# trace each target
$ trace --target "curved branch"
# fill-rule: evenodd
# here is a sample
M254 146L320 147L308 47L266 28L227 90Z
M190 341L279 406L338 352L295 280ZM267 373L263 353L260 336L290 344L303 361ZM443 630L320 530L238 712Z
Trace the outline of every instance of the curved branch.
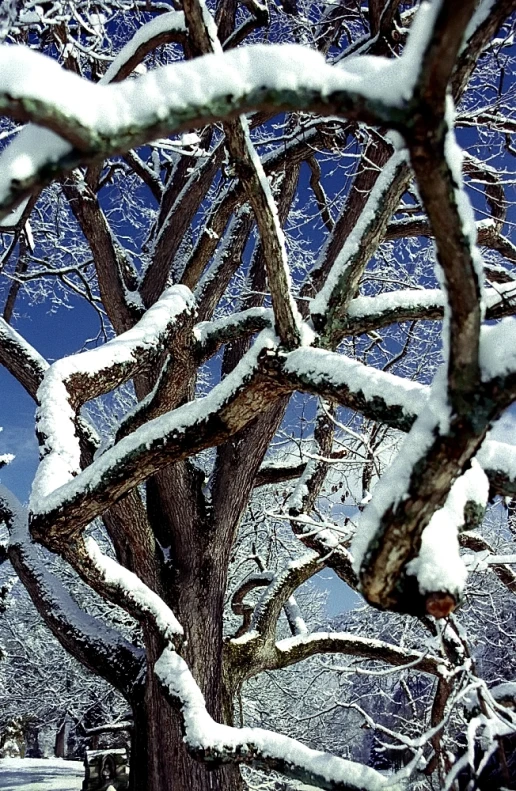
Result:
M34 399L38 389L49 366L46 360L14 329L0 316L0 361Z
M355 296L366 265L374 254L384 236L387 225L407 186L408 174L406 152L399 152L393 155L376 180L354 229L349 235L342 249L337 256L323 286L311 303L310 310L314 325L321 333L323 346L334 347L343 335L349 305Z
M184 19L184 13L179 10L161 14L140 27L138 30L117 55L99 82L103 84L120 82L129 76L150 52L168 43L176 42L184 44L186 39L186 29Z
M91 521L106 510L124 494L162 467L225 441L247 425L270 406L273 400L288 390L283 386L274 384L269 378L260 374L258 359L264 345L273 344L266 331L231 374L204 398L185 404L172 412L154 420L138 429L108 450L74 478L56 489L52 489L39 502L35 502L31 525L32 532L45 546L64 546L72 535L78 533Z
M31 499L31 511L37 511L47 494L79 473L81 468L79 446L75 428L78 408L81 404L113 389L159 359L172 338L193 320L193 302L190 292L180 285L166 291L161 300L151 308L134 328L108 342L102 347L59 360L47 370L38 392L40 406L37 417L37 431L40 444L44 450L34 481Z
M285 604L297 588L324 568L324 561L317 554L311 553L291 562L283 569L273 577L260 599L255 608L251 622L251 630L257 633L266 644L274 640L276 632L278 619Z
M338 115L367 122L400 126L406 103L403 91L392 94L388 105L384 102L381 90L376 90L368 68L337 68L327 65L320 54L298 45L257 45L219 54L210 54L192 61L168 65L140 78L106 86L94 85L63 69L53 60L23 47L0 47L0 111L18 121L31 121L46 128L46 134L34 127L24 129L1 157L2 177L0 187L0 208L6 213L37 186L48 183L57 175L81 164L91 164L169 134L232 118L247 112L261 110L276 112L301 109L325 115ZM403 82L405 64L402 59L384 62L393 86ZM16 169L14 154L25 154L28 146L32 155L22 176ZM26 72L38 74L38 82L16 81L11 76ZM267 70L256 69L256 64L263 57Z
M171 704L181 711L184 725L184 738L187 748L196 759L212 763L235 763L252 765L259 768L278 771L287 776L330 791L379 791L388 787L393 791L401 791L399 784L393 783L392 778L385 778L378 772L363 765L308 748L296 740L259 728L234 728L216 723L207 712L204 699L186 664L178 654L167 648L156 663L154 668L163 690Z
M276 642L274 659L267 669L280 669L320 654L337 653L361 658L373 661L380 661L402 669L408 665L416 667L418 671L439 677L444 676L449 668L448 661L440 657L430 656L424 653L404 648L379 640L361 637L347 633L320 633L316 632L308 635L293 637Z
M59 580L48 572L38 557L28 533L26 513L14 496L4 487L0 485L0 519L6 522L10 533L9 558L45 623L64 648L71 653L94 673L99 673L118 689L127 696L141 673L145 660L142 651L134 647L113 629L85 612L79 607Z

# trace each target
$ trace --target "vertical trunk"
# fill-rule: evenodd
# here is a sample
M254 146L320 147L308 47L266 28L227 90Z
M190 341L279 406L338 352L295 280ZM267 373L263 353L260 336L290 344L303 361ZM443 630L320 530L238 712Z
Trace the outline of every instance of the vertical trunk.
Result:
M243 787L238 767L230 765L209 770L208 766L190 757L183 742L179 715L171 709L151 681L147 686L144 703L134 706L135 724L131 752L130 775L130 791L240 791Z
M158 641L148 632L145 638L149 670L139 698L133 701L134 726L131 749L130 770L130 791L242 791L243 785L238 766L229 765L213 768L190 757L185 747L181 727L181 717L167 702L161 692L152 668L160 653ZM187 629L188 639L184 655L190 667L203 668L202 678L195 674L205 696L208 710L219 721L223 721L223 710L228 718L231 706L225 705L222 675L221 650L215 635L221 631L221 624L208 624L204 620L204 630L199 629L198 613L196 618L189 619L197 628ZM213 612L210 621L214 620ZM204 602L204 616L206 611Z
M223 617L227 570L231 543L226 533L216 529L201 492L204 478L190 462L180 462L162 471L147 482L147 508L150 525L161 544L168 547L171 561L161 567L160 592L175 614L185 631L185 640L181 652L204 696L208 712L216 721L230 724L232 715L231 703L225 696L223 677ZM141 699L133 702L135 721L130 778L130 791L242 791L243 785L238 767L230 765L208 769L208 765L191 758L185 748L181 728L181 716L171 708L162 695L152 670L161 650L162 642L147 629L144 637L149 671Z

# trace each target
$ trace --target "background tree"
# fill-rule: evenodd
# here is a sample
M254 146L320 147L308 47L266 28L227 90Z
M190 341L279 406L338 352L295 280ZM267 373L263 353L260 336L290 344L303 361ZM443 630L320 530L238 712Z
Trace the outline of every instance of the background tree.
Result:
M69 652L122 693L133 709L132 789L239 789L241 763L274 770L326 789L378 789L386 777L363 764L315 752L289 737L239 726L232 707L248 679L330 653L416 669L426 676L423 734L382 727L387 738L402 744L413 772L424 757L427 776L450 781L473 760L474 742L491 734L485 760L514 725L512 717L477 676L461 627L451 614L463 598L466 573L458 543L477 554L511 592L514 573L483 535L475 532L490 494L515 494L514 447L485 437L516 396L513 303L515 249L509 238L512 142L511 69L514 2L370 2L366 4L265 4L184 0L182 6L121 3L46 3L20 11L4 3L3 36L12 46L0 47L4 151L0 159L0 206L4 215L3 318L0 324L0 360L38 403L36 430L42 452L27 511L2 489L2 516L11 533L8 556L48 627ZM293 598L296 589L327 566L375 607L419 617L432 641L422 650L405 641L377 640L347 632L310 631ZM67 307L73 295L87 300L99 316L99 337L80 352L50 364L23 338L22 300ZM39 547L60 555L97 596L126 610L142 627L136 641L70 595L62 579L49 571ZM238 583L227 584L238 533L256 490L275 486L270 518L258 524L269 558L257 543ZM469 732L470 748L453 766L443 734L468 691L479 699ZM111 428L84 405L99 399L106 415L121 387L134 402ZM223 616L227 598L241 625L224 639ZM292 530L287 563L277 523ZM409 681L405 680L409 708L419 717ZM100 518L111 544L98 543ZM292 636L281 635L283 612ZM371 715L354 702L370 726Z

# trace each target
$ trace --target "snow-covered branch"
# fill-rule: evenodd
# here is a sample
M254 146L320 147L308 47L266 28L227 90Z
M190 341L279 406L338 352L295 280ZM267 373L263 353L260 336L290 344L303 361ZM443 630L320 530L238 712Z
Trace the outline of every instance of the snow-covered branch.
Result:
M158 469L174 461L179 461L207 447L219 444L245 426L267 408L272 398L285 391L285 387L273 386L269 377L259 376L259 358L263 350L274 345L274 338L265 330L232 373L204 398L187 403L170 413L150 421L122 439L75 477L71 477L70 468L78 470L77 443L72 430L73 418L70 414L70 429L67 444L62 435L56 435L52 462L57 477L51 482L40 469L39 476L43 490L36 489L38 497L33 496L31 530L43 543L64 542L73 534L79 532L93 519L104 512L114 502ZM63 387L63 403L67 396L67 390Z
M297 588L321 570L324 566L324 561L315 553L311 552L294 561L289 562L285 568L275 575L261 596L254 609L250 625L251 631L256 633L266 642L273 640L276 632L278 618L285 604Z
M278 641L275 646L275 655L269 669L285 667L319 654L335 653L377 661L402 669L408 666L415 667L421 672L440 677L445 676L451 669L448 661L442 657L435 656L395 645L379 640L365 638L352 634L340 632L332 632L328 633L314 632L307 635L296 636Z
M65 648L73 653L94 672L99 672L126 695L130 692L142 670L144 663L143 652L132 645L113 629L80 608L57 577L49 573L31 541L28 531L27 512L10 492L0 485L0 520L7 524L10 535L8 554L11 562L49 628Z
M346 331L347 316L350 303L356 295L360 279L367 264L374 254L385 233L388 223L406 188L408 172L406 151L401 151L393 155L378 177L359 219L346 241L325 281L324 285L310 304L310 310L314 325L321 334L324 345L334 347Z
M88 163L116 153L122 153L156 138L233 117L252 110L307 110L325 115L339 115L371 122L396 124L403 112L409 93L411 63L405 60L357 59L340 68L330 67L317 52L295 45L257 45L223 53L209 54L188 62L169 65L137 79L109 85L95 85L62 68L54 61L26 48L3 45L0 51L0 111L14 119L38 124L22 131L1 157L0 204L5 213L34 188L81 163Z
M37 394L40 406L37 417L37 429L42 451L41 461L34 481L31 498L31 512L36 513L44 509L45 498L61 486L65 485L81 471L79 438L76 433L77 409L81 404L113 389L146 367L159 360L174 334L180 332L185 322L193 318L193 302L190 292L184 287L176 286L166 291L161 300L151 308L134 328L98 348L59 360L46 371Z
M375 770L363 765L308 748L292 738L258 728L236 728L216 723L207 712L203 697L183 659L174 651L165 648L154 669L170 702L181 710L184 726L184 739L189 750L198 759L213 763L240 763L278 771L287 776L329 791L378 791L388 788L395 791L401 787L394 779L385 777Z
M30 395L34 398L45 373L49 366L46 360L15 330L0 316L0 361L25 388Z

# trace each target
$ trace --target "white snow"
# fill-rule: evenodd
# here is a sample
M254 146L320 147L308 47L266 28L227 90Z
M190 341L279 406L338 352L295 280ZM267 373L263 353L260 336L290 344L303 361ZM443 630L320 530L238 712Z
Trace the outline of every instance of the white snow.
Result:
M27 360L27 367L36 373L42 375L50 367L47 362L22 336L0 316L0 338L7 348L10 346L16 347L18 353Z
M26 199L20 203L17 207L2 219L0 221L0 229L3 228L7 230L15 227L21 218L26 207L29 199ZM27 222L27 226L29 225Z
M471 468L462 475L452 486L444 507L435 512L423 533L419 555L407 565L407 573L417 577L419 590L423 593L443 591L451 593L457 600L461 596L467 577L467 570L459 553L458 530L464 525L464 508L469 500L485 506L489 492L489 486L486 476L479 464L474 459Z
M512 317L506 317L496 324L491 326L482 326L479 357L483 380L487 381L496 377L502 377L516 370L516 320Z
M372 499L366 506L360 517L357 532L352 544L352 551L355 569L358 573L364 556L371 541L379 528L383 516L390 507L394 508L408 496L407 492L414 467L423 458L438 432L445 433L448 425L450 409L447 399L445 369L441 368L434 378L429 397L419 414L393 462L376 484L372 494Z
M328 311L329 302L336 289L345 271L358 251L369 225L374 222L378 212L378 208L386 192L389 188L400 166L408 162L408 154L406 150L395 152L379 175L371 192L367 202L356 224L350 233L342 249L339 253L323 286L315 298L311 300L310 307L311 314L324 316ZM389 63L396 63L400 61L389 61Z
M132 646L117 632L99 619L91 616L79 607L63 583L47 569L29 535L26 511L8 489L0 484L0 500L4 501L13 515L13 520L9 527L10 545L20 552L23 563L30 568L32 575L37 578L40 598L56 620L61 618L67 629L73 631L82 643L102 644L104 652L115 652L121 644L128 650L132 650ZM134 649L136 655L140 649Z
M241 387L251 378L257 367L258 357L264 348L274 348L278 342L271 330L264 330L258 337L253 346L231 373L205 397L188 403L173 411L148 422L108 450L74 478L70 478L56 489L52 489L52 481L57 481L57 476L47 483L45 479L45 469L38 471L31 498L31 510L35 513L44 513L62 506L86 490L93 491L102 484L103 477L124 460L151 448L155 444L165 445L167 440L176 438L187 428L205 421L214 413L220 413L222 408ZM55 472L63 474L64 466L58 460ZM63 453L67 454L69 449L65 446ZM54 392L50 391L49 397L54 398Z
M497 700L510 697L513 698L516 704L516 682L512 681L507 682L503 682L497 685L489 690L494 699Z
M362 393L365 399L370 400L374 398L382 399L387 406L399 405L409 414L417 414L428 397L430 388L409 380L367 366L342 354L311 347L302 347L291 352L285 357L284 370L301 378L305 377L315 384L324 381L335 387L347 388L353 393Z
M211 337L232 328L236 329L248 319L257 319L262 321L272 327L274 319L273 310L261 307L254 307L216 320L199 322L194 328L194 333L199 344L203 345L207 343Z
M127 125L147 125L151 117L165 117L176 109L207 106L217 98L227 94L241 97L261 86L278 90L312 90L325 96L337 90L350 91L371 99L403 103L403 86L398 78L403 57L397 60L367 57L346 61L339 68L328 65L319 53L297 44L267 45L255 44L220 54L210 54L190 61L170 64L134 80L126 80L119 84L101 85L92 83L63 68L54 60L22 46L1 45L0 50L0 92L18 99L28 98L55 106L61 113L105 134L116 134ZM381 69L389 66L394 76L387 100L383 87L370 78L375 61Z
M84 774L84 767L82 762L57 759L4 758L0 760L0 788L4 791L81 791Z
M160 680L168 689L170 695L180 703L184 720L185 740L192 748L216 754L239 756L256 755L278 760L285 763L287 767L298 767L311 774L313 778L320 777L327 781L346 783L349 790L375 791L388 788L392 791L399 791L400 785L392 778L386 778L373 769L320 751L313 750L286 736L258 728L236 728L216 723L207 712L204 699L184 660L170 648L166 648L153 669Z
M175 637L183 635L183 629L170 609L165 603L163 599L142 582L139 577L102 552L94 539L90 536L85 539L85 547L91 560L99 575L110 587L121 591L125 599L129 599L140 613L147 613L151 615L166 640L171 640Z
M483 297L484 271L483 259L476 242L477 233L473 208L464 187L462 171L463 157L462 149L457 142L455 132L455 110L453 99L448 94L446 106L445 119L448 128L446 133L444 151L446 160L455 181L455 198L463 232L469 241L471 257L477 278L482 300L482 310L484 310Z
M81 375L90 380L92 387L89 397L101 394L105 389L94 391L94 385L101 382L101 374L109 371L110 389L128 379L148 353L156 355L163 349L169 336L181 315L191 315L194 309L193 296L187 287L178 285L167 289L162 296L142 317L135 327L97 348L58 360L46 372L37 394L40 405L37 415L37 430L45 439L41 451L41 460L33 483L31 497L31 508L37 512L41 500L80 472L80 448L75 429L76 410L70 404L73 394L69 393L68 386L74 376Z
M249 132L249 126L246 118L242 117L240 121L244 135L246 148L258 180L268 208L269 217L267 223L273 223L273 232L279 244L281 260L273 264L282 268L287 287L287 295L281 295L281 299L288 301L290 312L293 318L297 332L301 335L302 318L298 310L297 305L292 296L292 285L283 229L280 222L276 202L273 196L270 184L264 170L263 164L252 143ZM274 301L274 292L272 296Z
M385 313L398 310L422 310L436 308L444 308L446 304L445 293L439 289L402 289L371 296L357 296L351 301L348 311L349 318L359 320L371 317L381 317ZM494 288L486 288L485 293L485 304L487 308L492 308L508 300L515 298L515 282L500 283Z
M324 98L338 90L374 102L400 107L409 99L416 80L422 49L429 36L438 4L423 3L415 21L403 54L397 59L369 56L359 56L345 60L338 66L328 65L320 53L295 44L252 45L221 53L212 41L216 53L184 62L170 64L138 78L110 84L94 84L63 68L54 60L24 46L0 45L0 94L28 102L32 106L42 105L52 108L52 116L66 118L68 127L75 135L81 130L90 130L94 136L113 137L153 127L159 122L187 109L194 126L196 116L204 116L222 98L232 97L235 103L260 88L303 93L309 91ZM55 163L71 151L71 145L56 134L28 125L3 153L0 159L0 203L10 195L13 181L29 181L45 163ZM134 51L141 39L145 40L154 29L145 26L119 55L104 80L111 79L119 63ZM171 12L172 16L163 15L150 24L158 28L182 27L180 17ZM168 132L178 131L186 124L184 120L169 123ZM209 13L205 20L211 33L212 22Z
M135 55L138 49L152 39L162 34L175 31L179 33L186 32L184 13L177 11L170 12L158 15L138 29L129 42L122 48L113 61L100 81L100 84L108 84L114 79L122 67L126 63Z

